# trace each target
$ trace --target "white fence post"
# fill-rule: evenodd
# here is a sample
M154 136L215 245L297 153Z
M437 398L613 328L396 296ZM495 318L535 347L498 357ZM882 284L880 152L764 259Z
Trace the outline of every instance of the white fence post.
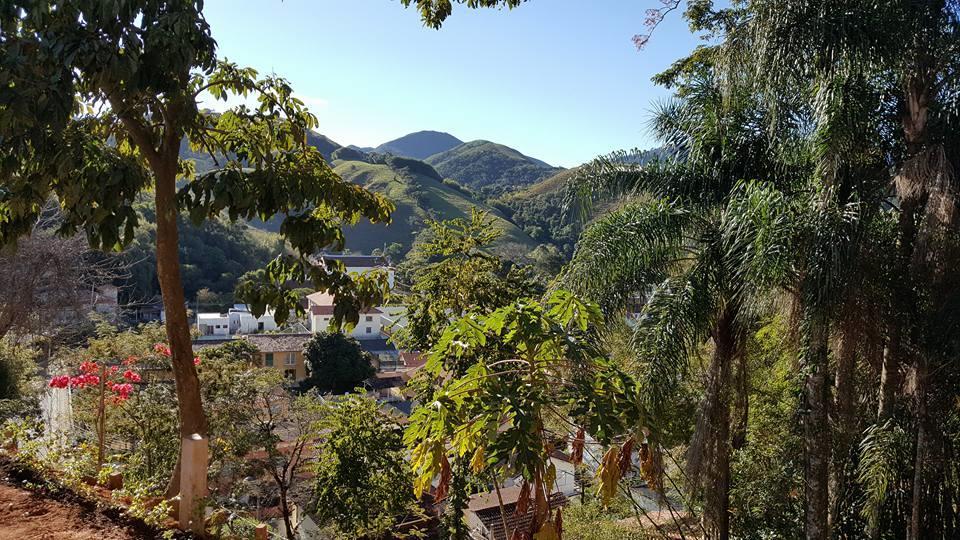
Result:
M180 486L179 524L182 530L189 530L202 535L205 528L205 505L204 500L207 495L207 481L208 441L197 433L182 439L182 456Z

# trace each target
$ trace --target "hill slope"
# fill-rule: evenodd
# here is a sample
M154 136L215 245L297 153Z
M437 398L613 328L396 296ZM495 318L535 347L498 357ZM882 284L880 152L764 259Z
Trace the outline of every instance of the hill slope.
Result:
M461 140L447 133L434 131L418 131L380 145L372 151L380 153L388 153L398 156L423 160L428 157L448 150L464 143Z
M451 178L469 187L493 194L520 189L553 175L562 170L536 159L527 156L509 147L488 141L478 140L462 144L446 151L433 155L426 159L444 177Z
M372 190L386 195L396 206L392 223L388 226L371 224L365 221L345 231L348 248L354 251L367 252L396 243L402 244L404 253L411 247L425 227L425 221L429 219L441 219L468 218L472 207L476 207L489 212L494 219L494 226L504 234L496 244L496 250L503 255L516 258L524 256L538 244L533 239L509 221L498 211L471 198L468 194L440 180L439 176L423 163L412 160L389 160L385 162L373 163L354 161L335 161L335 171L346 180L360 184Z

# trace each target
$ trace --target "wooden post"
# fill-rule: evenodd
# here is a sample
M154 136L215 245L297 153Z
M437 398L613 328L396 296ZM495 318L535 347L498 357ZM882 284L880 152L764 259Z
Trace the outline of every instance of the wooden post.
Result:
M205 511L203 500L207 495L207 475L208 441L197 433L182 439L182 456L180 486L179 526L183 530L188 530L198 534L203 534L205 529Z
M268 540L268 526L261 523L255 527L255 540Z
M118 490L123 488L123 478L122 474L118 472L114 472L109 475L107 487L111 490Z

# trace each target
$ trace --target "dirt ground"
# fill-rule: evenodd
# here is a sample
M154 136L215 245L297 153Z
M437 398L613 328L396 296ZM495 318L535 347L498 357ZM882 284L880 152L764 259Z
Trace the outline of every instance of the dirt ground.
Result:
M53 499L6 483L0 477L0 540L121 540L149 538L143 534L116 522L107 516L95 510L74 502Z

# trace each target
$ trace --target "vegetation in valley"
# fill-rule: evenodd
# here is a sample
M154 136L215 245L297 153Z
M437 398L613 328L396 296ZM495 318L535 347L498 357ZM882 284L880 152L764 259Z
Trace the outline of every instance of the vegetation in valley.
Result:
M513 149L490 141L478 140L465 143L446 151L429 157L425 161L433 166L444 177L453 179L472 189L479 191L488 196L496 195L532 184L551 176L560 170L534 158L528 157Z

